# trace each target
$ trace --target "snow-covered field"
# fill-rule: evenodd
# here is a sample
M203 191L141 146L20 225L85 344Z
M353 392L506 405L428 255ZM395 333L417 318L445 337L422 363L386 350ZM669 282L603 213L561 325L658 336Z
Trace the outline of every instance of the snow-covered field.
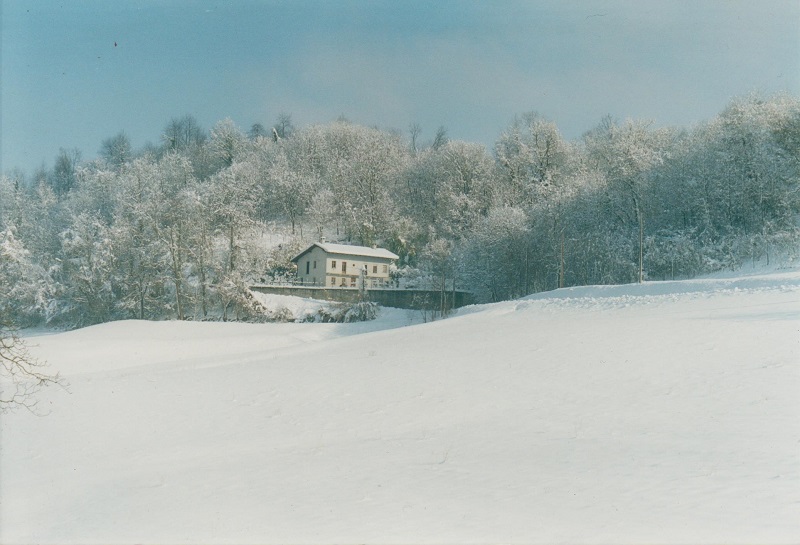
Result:
M465 309L451 319L426 324L407 311L387 310L378 321L362 324L112 323L76 331L31 337L35 352L70 381L70 392L47 389L40 404L50 412L41 418L22 411L2 416L0 464L0 541L4 543L472 543L499 542L800 543L800 271L787 271L754 276L560 290L518 301Z

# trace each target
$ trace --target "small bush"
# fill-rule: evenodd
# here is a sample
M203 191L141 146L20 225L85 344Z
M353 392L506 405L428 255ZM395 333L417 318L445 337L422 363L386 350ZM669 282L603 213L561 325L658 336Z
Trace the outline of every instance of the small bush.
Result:
M342 303L319 309L317 313L321 322L326 323L348 323L374 320L378 314L378 305L373 302L358 302L352 304Z
M284 306L281 306L271 313L269 317L270 321L275 322L294 322L295 318L291 310Z
M357 322L370 321L376 319L378 314L378 305L373 302L362 301L354 304L345 312L344 318L344 322Z
M303 316L302 320L298 320L298 321L302 321L304 323L313 323L317 321L317 314L312 313L308 313Z

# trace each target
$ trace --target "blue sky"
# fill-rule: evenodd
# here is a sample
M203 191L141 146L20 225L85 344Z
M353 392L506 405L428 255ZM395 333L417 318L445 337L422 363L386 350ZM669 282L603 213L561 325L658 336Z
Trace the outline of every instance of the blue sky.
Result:
M18 167L30 173L44 162L49 168L60 147L81 149L85 159L95 157L103 139L125 130L135 148L158 138L169 119L192 113L205 128L229 116L245 131L256 121L268 126L283 112L291 114L296 126L328 122L342 115L355 122L406 131L412 121L421 124L423 140L432 138L438 126L446 125L450 137L491 145L516 115L534 110L557 123L566 138L577 138L607 115L650 119L660 125L688 125L714 116L734 97L756 92L767 94L784 91L800 96L800 0L624 0L348 1L164 0L78 1L2 0L1 88L2 172Z

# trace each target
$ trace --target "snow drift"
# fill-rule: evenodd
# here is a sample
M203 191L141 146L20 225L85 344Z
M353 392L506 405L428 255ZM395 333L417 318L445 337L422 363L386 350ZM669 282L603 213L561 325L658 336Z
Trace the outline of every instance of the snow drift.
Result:
M786 272L750 277L561 290L516 301L469 308L449 320L407 326L414 315L388 309L377 321L360 324L239 324L118 322L71 332L33 337L34 351L69 379L71 393L49 390L42 402L51 411L44 418L21 412L2 416L0 539L3 543L164 543L223 543L660 542L793 543L800 533L800 272Z

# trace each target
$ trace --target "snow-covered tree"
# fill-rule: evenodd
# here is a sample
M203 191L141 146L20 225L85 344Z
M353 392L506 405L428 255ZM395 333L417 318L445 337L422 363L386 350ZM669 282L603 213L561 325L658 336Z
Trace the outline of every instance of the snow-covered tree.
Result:
M530 204L545 196L547 191L564 175L571 153L570 146L564 141L555 124L545 119L535 112L529 112L514 120L511 126L503 132L495 145L495 151L499 172L499 184L498 193L503 203L510 205Z
M99 156L111 169L118 170L125 164L129 162L133 159L133 153L131 143L124 131L114 136L108 138L102 141Z
M80 151L76 149L68 149L61 148L55 162L50 179L51 186L57 195L61 196L65 195L75 186L76 180L76 173L81 157Z
M231 166L237 158L241 156L245 149L248 143L246 137L230 118L227 118L219 122L211 129L209 145L213 154L220 162L223 168Z
M157 236L158 230L159 207L157 203L160 172L156 161L145 157L134 160L121 174L115 196L115 212L112 232L116 261L115 277L119 292L118 306L127 315L141 319L159 316L164 307L163 296L167 249L165 241Z
M423 248L421 258L421 268L430 275L429 289L438 292L437 310L441 317L446 316L452 307L452 301L448 299L449 292L453 289L455 281L455 266L453 252L454 247L451 242L443 238L434 238Z
M291 253L306 243L304 229L309 224L315 237L326 235L366 245L381 244L401 256L400 265L424 268L414 274L442 278L434 263L448 263L444 283L474 290L487 301L563 286L689 276L754 260L796 255L800 246L800 153L800 100L785 94L767 98L755 95L733 100L718 116L694 127L656 129L646 122L631 120L619 123L607 118L578 141L566 142L553 123L536 114L520 115L496 140L493 157L482 145L450 139L441 128L434 145L419 145L419 124L411 125L411 143L396 132L360 126L344 120L294 129L289 116L282 116L272 133L257 127L249 139L228 119L218 122L207 136L192 116L172 119L163 130L162 144L134 155L124 132L102 142L99 160L81 161L77 151L62 149L52 169L42 165L30 178L19 172L0 178L0 230L4 244L3 280L13 303L6 307L23 324L52 319L75 325L119 317L209 317L219 310L227 317L245 317L247 301L240 289L269 270L288 272ZM266 249L260 234L266 222L278 226L291 241L275 252Z
M24 326L38 321L45 311L50 299L48 278L45 272L31 261L31 255L14 235L12 228L8 227L0 233L0 413L23 407L34 411L37 401L35 395L42 387L61 382L58 376L46 373L42 363L33 357L17 332L16 325L22 322Z
M608 189L607 200L608 212L616 216L621 222L620 227L629 229L630 233L635 233L635 243L631 246L636 248L637 278L640 283L644 280L644 269L643 256L644 246L646 203L648 191L647 186L652 168L662 163L663 140L669 132L652 130L650 122L628 120L622 124L607 120L585 136L585 143L589 159L605 176Z
M308 217L314 228L317 238L320 239L324 236L325 228L329 228L336 225L336 203L334 193L328 189L323 189L316 192L312 197L307 212Z
M62 253L59 270L59 278L64 288L60 298L64 307L59 310L59 320L73 326L80 326L104 322L114 318L118 293L114 285L115 257L108 226L98 216L81 213L72 217L69 227L61 233L62 243Z
M492 208L466 242L461 260L464 280L463 285L477 294L480 300L489 301L499 301L528 294L530 287L530 254L529 239L530 233L525 212L519 207L500 206Z
M51 317L56 291L54 282L48 271L34 261L35 257L15 235L13 227L7 227L4 231L0 231L0 317L5 317L7 322L25 326L36 324Z
M454 240L460 239L472 230L482 216L486 214L495 197L494 170L492 160L483 146L460 141L450 141L437 151L429 150L419 153L411 166L405 170L403 181L396 189L397 198L403 203L403 214L416 221L421 231L428 232L432 227L438 235Z
M207 197L209 201L209 210L213 212L212 220L220 233L227 239L227 270L231 271L235 269L237 262L238 239L243 230L251 224L255 209L256 180L246 164L237 163L220 171L211 178Z
M293 234L298 224L304 218L314 196L320 191L321 183L312 173L306 173L290 165L285 153L278 153L266 173L264 190L266 195L266 200L279 215L290 222Z

